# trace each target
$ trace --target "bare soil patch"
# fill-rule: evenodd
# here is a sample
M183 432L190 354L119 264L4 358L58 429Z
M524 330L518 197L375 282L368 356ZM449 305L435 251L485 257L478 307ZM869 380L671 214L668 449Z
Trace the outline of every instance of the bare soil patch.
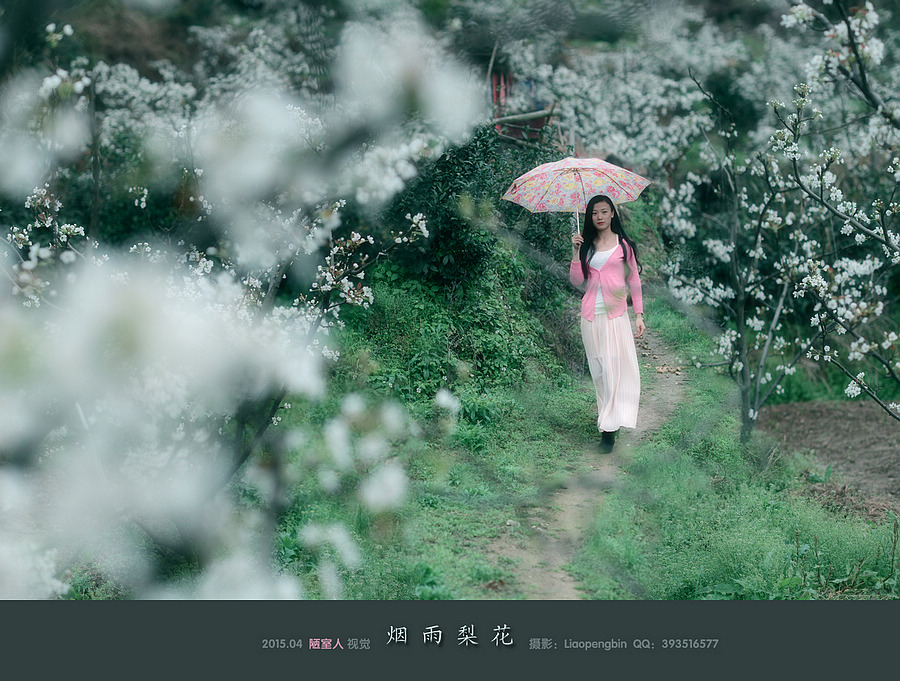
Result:
M803 472L810 484L807 493L826 507L860 513L875 519L892 510L900 510L900 425L872 401L832 401L784 404L765 407L760 412L758 428L775 439L784 451L809 452L822 464L822 470ZM824 483L821 479L828 464L832 467L833 478Z
M681 363L653 332L648 330L643 338L636 341L639 361L642 371L642 393L637 428L632 431L620 431L612 454L604 454L599 451L599 432L596 444L582 451L585 472L571 477L549 495L546 504L533 509L525 517L507 520L507 533L492 544L489 553L496 560L502 557L513 560L515 583L510 586L526 599L545 600L575 600L583 597L577 582L566 569L581 544L604 497L606 491L618 485L620 468L629 459L635 445L663 424L669 417L682 396L684 379ZM593 388L588 378L584 389L593 397Z

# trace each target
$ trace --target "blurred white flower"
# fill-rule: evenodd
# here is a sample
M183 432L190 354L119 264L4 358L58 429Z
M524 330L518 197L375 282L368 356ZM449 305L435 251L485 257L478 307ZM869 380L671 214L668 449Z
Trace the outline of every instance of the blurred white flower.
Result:
M63 159L69 159L83 153L90 139L89 125L87 115L83 112L71 109L67 109L59 112L53 121L52 127L48 132L48 137L52 142L57 156Z
M332 561L325 559L320 561L317 567L317 575L319 583L325 598L331 600L339 600L342 596L342 582L336 566Z
M196 589L188 593L185 597L206 600L296 600L303 597L303 589L298 579L284 574L275 574L267 564L257 556L244 553L238 553L216 561L205 570Z
M34 134L32 117L36 114L42 104L38 94L40 81L36 74L28 72L12 78L5 84L0 97L0 120L4 121L0 129L0 158L4 159L0 166L0 190L8 193L13 196L27 196L33 187L43 184L46 164L49 159L47 149L39 137Z
M392 462L384 465L375 470L360 486L359 493L362 502L370 511L379 512L388 510L398 507L404 502L407 486L407 476L400 465Z
M350 23L345 27L335 73L341 101L351 119L378 129L390 122L404 119L408 114L417 113L439 134L454 139L467 132L474 124L486 118L485 104L487 99L482 80L443 51L426 26L414 17L397 13L384 23Z
M0 598L20 600L25 599L44 599L62 595L68 591L69 587L57 578L56 552L52 550L42 550L32 543L16 541L13 537L0 536Z
M406 413L402 407L395 402L388 402L381 405L380 412L381 423L386 434L390 436L402 433L407 424Z
M352 464L352 449L349 429L344 421L340 419L332 419L326 425L324 429L324 434L326 443L339 470L347 470Z
M341 406L341 411L345 417L352 420L358 418L364 414L365 410L365 399L357 393L349 393L344 399Z
M458 413L460 406L460 400L452 394L449 390L441 388L437 393L435 397L435 404L440 408L445 409L453 413Z
M289 182L295 171L297 159L313 151L303 136L307 131L297 126L303 124L294 112L299 109L299 102L285 93L270 91L249 92L226 107L208 108L197 123L196 149L198 165L204 168L203 186L214 204L230 206L236 208L267 196Z
M357 445L358 457L364 462L371 462L384 458L389 450L389 446L386 440L380 434L369 434L362 438Z
M336 549L344 565L351 569L361 566L362 556L356 543L345 526L338 524L321 525L317 524L310 524L301 528L298 535L300 540L311 549L318 549L325 545L330 545Z

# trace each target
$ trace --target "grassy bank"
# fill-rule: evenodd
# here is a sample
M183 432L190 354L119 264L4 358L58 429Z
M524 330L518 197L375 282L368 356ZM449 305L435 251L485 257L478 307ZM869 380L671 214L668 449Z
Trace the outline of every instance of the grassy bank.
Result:
M898 526L892 515L877 524L855 515L827 511L799 494L808 483L799 473L807 464L792 453L778 451L761 436L747 446L741 446L733 383L708 370L692 370L685 402L679 405L671 421L639 448L623 477L624 486L611 492L572 568L594 598L711 599L897 598ZM710 341L692 327L686 318L657 300L651 302L648 311L665 340L684 356L701 355Z
M663 428L636 447L618 488L610 491L570 568L591 599L892 598L897 596L898 531L893 516L876 523L851 514L825 510L800 494L810 481L799 473L811 463L773 447L762 438L741 446L733 383L714 372L689 369L686 397ZM460 386L460 412L453 417L422 396L403 402L405 412L419 427L416 435L396 444L393 454L409 474L406 502L399 508L379 515L366 511L351 498L352 479L344 495L324 491L314 475L299 484L292 507L284 516L279 562L282 568L305 577L310 596L323 596L323 575L334 571L343 585L342 597L356 599L514 599L523 597L510 560L492 556L488 548L497 537L526 532L528 517L547 504L551 491L581 467L581 452L596 439L591 388L567 371L546 371L527 361L520 382L504 386ZM704 351L711 340L663 300L648 300L647 321L681 357ZM342 566L337 550L328 546L317 552L301 549L293 538L309 525L348 527L364 558L355 569ZM385 382L368 374L366 399L373 409L396 393ZM342 404L336 400L303 412L303 418L326 422L341 415ZM382 350L376 372L396 372ZM352 350L343 360L355 365L359 357ZM350 372L343 380L360 380Z
M579 468L581 448L595 439L590 395L577 381L552 381L535 371L522 386L492 393L489 408L448 422L437 409L423 401L410 406L409 412L423 428L419 437L407 440L394 452L407 471L409 482L405 504L389 513L371 514L349 499L324 491L313 476L300 485L291 510L285 515L282 530L287 548L279 558L283 568L305 576L310 595L323 596L320 581L321 564L339 565L333 550L316 555L299 549L291 538L307 524L350 526L353 540L360 546L365 559L356 570L340 568L344 597L355 599L473 599L521 597L510 562L490 557L487 548L498 536L518 533L533 508L542 506L558 484Z

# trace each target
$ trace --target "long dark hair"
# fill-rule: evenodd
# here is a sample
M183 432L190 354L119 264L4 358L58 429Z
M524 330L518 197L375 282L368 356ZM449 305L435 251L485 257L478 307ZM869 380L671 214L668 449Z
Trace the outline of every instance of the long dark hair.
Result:
M598 235L598 231L593 222L592 215L595 205L602 202L608 204L613 212L610 228L619 238L626 263L628 259L628 248L631 248L638 266L638 272L642 272L642 266L638 260L636 243L627 236L618 210L610 197L603 195L597 195L590 199L585 210L583 227L582 232L583 242L580 247L579 254L583 275L586 281L588 277L589 263L595 252L594 242Z

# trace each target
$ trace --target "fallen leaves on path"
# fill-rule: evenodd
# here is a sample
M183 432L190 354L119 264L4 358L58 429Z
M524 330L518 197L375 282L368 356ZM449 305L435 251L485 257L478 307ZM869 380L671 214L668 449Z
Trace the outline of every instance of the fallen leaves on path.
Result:
M664 364L655 366L656 373L667 374L682 375L683 367L680 365L675 365ZM648 369L654 368L654 363L645 363L643 366Z
M682 367L679 365L674 366L666 364L663 364L656 367L657 373L672 373L676 375L681 375L682 371Z

